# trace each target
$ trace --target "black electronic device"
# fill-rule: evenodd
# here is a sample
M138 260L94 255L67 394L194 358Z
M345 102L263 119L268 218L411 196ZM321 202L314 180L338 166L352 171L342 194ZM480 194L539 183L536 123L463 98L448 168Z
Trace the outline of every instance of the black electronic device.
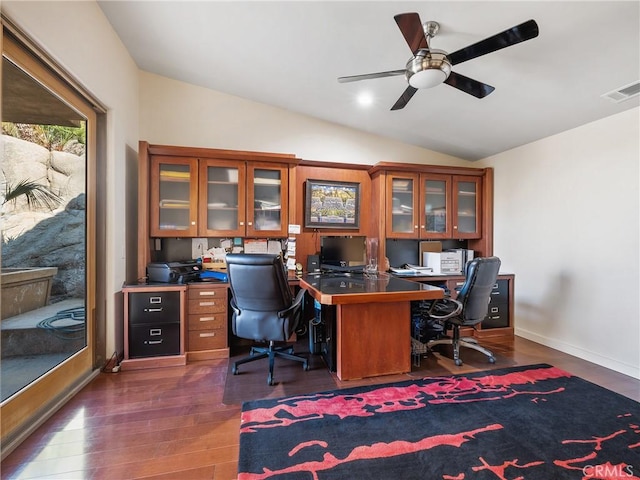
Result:
M336 307L333 305L322 305L318 302L314 300L314 317L309 322L309 345L310 353L315 354L319 354L323 359L329 370L333 372L337 371L337 361L336 326Z
M318 272L321 270L320 263L320 256L318 255L308 255L307 258L307 272L310 273Z
M322 236L320 240L320 267L322 271L362 272L364 267L366 256L366 236Z
M199 263L192 261L186 261L184 262L152 262L147 265L147 277L149 283L173 283L184 284L193 281L199 280L200 273L203 269Z

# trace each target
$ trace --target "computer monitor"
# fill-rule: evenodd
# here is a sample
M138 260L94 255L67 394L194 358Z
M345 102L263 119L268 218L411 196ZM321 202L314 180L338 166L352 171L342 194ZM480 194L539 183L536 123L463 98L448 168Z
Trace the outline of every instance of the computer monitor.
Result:
M366 257L366 236L321 236L320 241L320 268L324 270L356 272L361 272L364 266Z

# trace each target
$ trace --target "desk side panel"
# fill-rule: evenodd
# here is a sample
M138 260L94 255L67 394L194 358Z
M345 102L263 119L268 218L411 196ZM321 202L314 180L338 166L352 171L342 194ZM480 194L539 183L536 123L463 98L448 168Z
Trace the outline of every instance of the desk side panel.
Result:
M411 372L410 329L410 301L393 303L344 304L337 306L337 374L341 381L383 375Z

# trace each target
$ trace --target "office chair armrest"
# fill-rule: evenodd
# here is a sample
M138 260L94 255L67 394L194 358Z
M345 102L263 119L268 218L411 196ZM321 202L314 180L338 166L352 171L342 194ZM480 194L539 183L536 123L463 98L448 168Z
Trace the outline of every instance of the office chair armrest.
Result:
M462 304L458 301L454 299L450 298L445 298L434 301L428 313L429 317L434 319L440 321L446 320L457 315L461 313L463 308ZM447 312L443 314L442 312Z
M236 304L233 297L231 297L229 302L230 306L236 315L240 315L240 313L241 313Z
M304 296L307 291L306 289L300 289L297 294L291 306L284 310L278 312L278 317L283 318L296 309L300 307L304 299Z

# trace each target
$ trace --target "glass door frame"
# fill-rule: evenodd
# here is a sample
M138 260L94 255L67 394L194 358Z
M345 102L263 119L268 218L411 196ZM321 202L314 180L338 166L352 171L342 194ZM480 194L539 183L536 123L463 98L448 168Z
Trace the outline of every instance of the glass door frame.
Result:
M96 280L97 276L96 221L97 187L96 181L97 135L97 115L93 107L84 97L57 75L27 47L10 35L3 22L2 27L2 55L23 70L68 105L86 118L86 174L85 193L86 197L85 242L85 279L86 283L85 304L86 330L86 346L78 351L23 389L0 404L1 428L1 439L3 454L27 434L52 411L57 408L78 388L91 377L94 372L96 333Z

